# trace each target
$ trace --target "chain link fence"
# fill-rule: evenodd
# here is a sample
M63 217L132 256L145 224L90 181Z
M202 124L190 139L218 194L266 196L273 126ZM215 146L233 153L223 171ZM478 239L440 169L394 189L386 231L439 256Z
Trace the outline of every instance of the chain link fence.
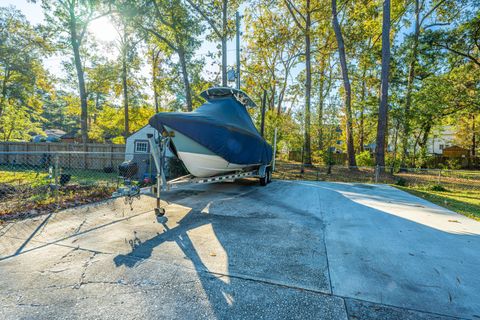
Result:
M347 166L335 165L330 166L314 165L306 165L281 161L277 161L275 169L274 178L292 180L304 180L325 181L344 182L373 183L392 184L402 186L418 187L457 190L465 190L480 191L480 171L471 170L426 169L424 168L402 168L394 170L392 167L368 166L351 168Z
M44 152L0 152L0 217L16 217L24 215L34 215L97 201L111 197L114 191L122 185L125 181L119 176L118 167L129 156L124 153L98 152L56 152L52 153Z
M100 201L111 197L126 184L132 183L140 187L155 183L156 173L153 160L149 154L128 154L120 152L0 152L0 220L26 216L31 216ZM480 171L427 169L404 169L394 173L391 168L371 167L358 167L353 169L343 166L311 166L277 160L274 175L275 179L288 179L366 183L384 183L402 186L425 187L453 190L469 190L480 193ZM137 164L135 170L129 173L120 172L119 168L125 160L132 160ZM170 178L184 174L181 165L177 163Z

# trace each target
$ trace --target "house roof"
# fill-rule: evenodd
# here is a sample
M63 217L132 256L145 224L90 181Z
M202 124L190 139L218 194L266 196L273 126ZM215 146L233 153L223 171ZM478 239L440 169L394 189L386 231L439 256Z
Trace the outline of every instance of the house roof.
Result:
M128 138L133 135L145 128L146 127L151 125L147 124L145 125L139 129L131 133L127 138Z
M67 133L66 133L59 138L63 139L73 139L79 136L79 130L77 129L73 129L75 130L70 131Z
M48 129L44 130L45 134L48 136L57 136L59 137L65 134L66 132L60 129L55 129L55 128L53 129Z
M455 145L451 145L453 146L446 147L442 150L445 151L451 151L455 150L460 151L469 151L468 149Z

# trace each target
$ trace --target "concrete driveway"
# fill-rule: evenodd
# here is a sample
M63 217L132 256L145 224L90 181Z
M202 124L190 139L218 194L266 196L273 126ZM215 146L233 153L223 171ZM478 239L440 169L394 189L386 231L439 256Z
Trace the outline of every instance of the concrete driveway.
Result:
M263 319L282 318L313 319L448 319L454 317L480 320L480 223L448 211L389 186L299 181L275 181L266 187L260 187L255 180L193 187L167 193L167 219L157 220L153 212L154 200L147 197L134 201L133 210L120 199L18 222L0 224L0 314L2 319L51 319L55 318L112 319L197 319L202 318Z

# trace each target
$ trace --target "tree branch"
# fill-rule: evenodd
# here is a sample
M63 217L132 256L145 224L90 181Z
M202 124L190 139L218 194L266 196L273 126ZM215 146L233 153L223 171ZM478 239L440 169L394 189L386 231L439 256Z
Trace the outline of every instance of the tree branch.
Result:
M295 12L294 14L293 10L290 5L290 1L288 0L284 0L285 3L290 13L299 29L304 30L304 28L300 23L297 18ZM303 19L305 22L305 18L300 13L300 15ZM299 11L295 8L295 9L297 12Z
M470 54L462 52L452 48L447 45L444 45L439 43L435 43L436 45L461 56L465 57L469 59L477 65L480 66L480 60Z
M161 23L170 28L174 30L176 30L175 29L174 25L168 22L164 19L163 18L161 13L159 9L156 1L154 0L150 1L152 2L155 8L155 13L156 17L160 20Z
M207 22L211 27L215 33L216 33L219 38L223 38L223 32L220 32L220 31L215 24L214 20L210 19L206 13L202 10L201 11L200 7L195 4L194 4L192 0L186 0Z
M149 32L155 36L160 40L167 44L170 48L176 52L178 52L178 48L169 40L156 31L150 28L147 28L143 26L140 26L142 29L148 32Z
M444 3L445 3L446 0L441 0L424 15L420 21L419 25L422 26L423 23L425 19L429 17L438 7Z
M95 20L108 15L111 13L111 10L109 10L97 16L93 17L92 18L94 11L92 11L90 12L88 17L85 22L79 37L78 38L79 45L80 45L87 30L89 23Z
M450 25L450 23L448 22L444 22L446 23L433 23L428 25L424 27L424 30L426 30L433 27L439 26L443 26Z

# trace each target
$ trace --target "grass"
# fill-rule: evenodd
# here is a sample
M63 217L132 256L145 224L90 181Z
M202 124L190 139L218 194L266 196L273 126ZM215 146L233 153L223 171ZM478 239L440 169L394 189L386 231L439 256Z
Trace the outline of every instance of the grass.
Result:
M27 184L33 187L47 185L54 182L51 174L49 174L48 170L41 168L27 168L20 166L8 166L2 165L0 168L0 184L25 185ZM103 184L116 182L117 177L117 173L106 173L102 171L96 170L72 169L65 169L60 172L71 175L71 179L69 183L75 183L84 185Z
M39 167L34 167L10 166L2 165L0 168L0 217L5 217L32 212L48 212L61 208L65 208L80 204L96 201L110 197L115 188L117 181L117 174L94 170L84 170L78 169L62 170L61 173L70 174L72 179L64 186L61 186L57 192L51 187L55 182L51 174L47 169Z
M13 170L9 168L0 168L0 184L3 183L8 184L19 185L28 184L34 187L45 185L49 183L51 179L49 179L49 174L45 172L41 172L34 170Z
M408 187L394 186L400 189L419 197L423 198L431 202L463 215L474 219L480 221L480 190L461 190L435 191L428 188Z
M72 170L65 170L61 172L67 174L72 174L71 181L72 183L76 183L89 185L102 183L103 184L116 182L118 175L116 172L110 173L106 173L102 171L94 170L70 169Z

